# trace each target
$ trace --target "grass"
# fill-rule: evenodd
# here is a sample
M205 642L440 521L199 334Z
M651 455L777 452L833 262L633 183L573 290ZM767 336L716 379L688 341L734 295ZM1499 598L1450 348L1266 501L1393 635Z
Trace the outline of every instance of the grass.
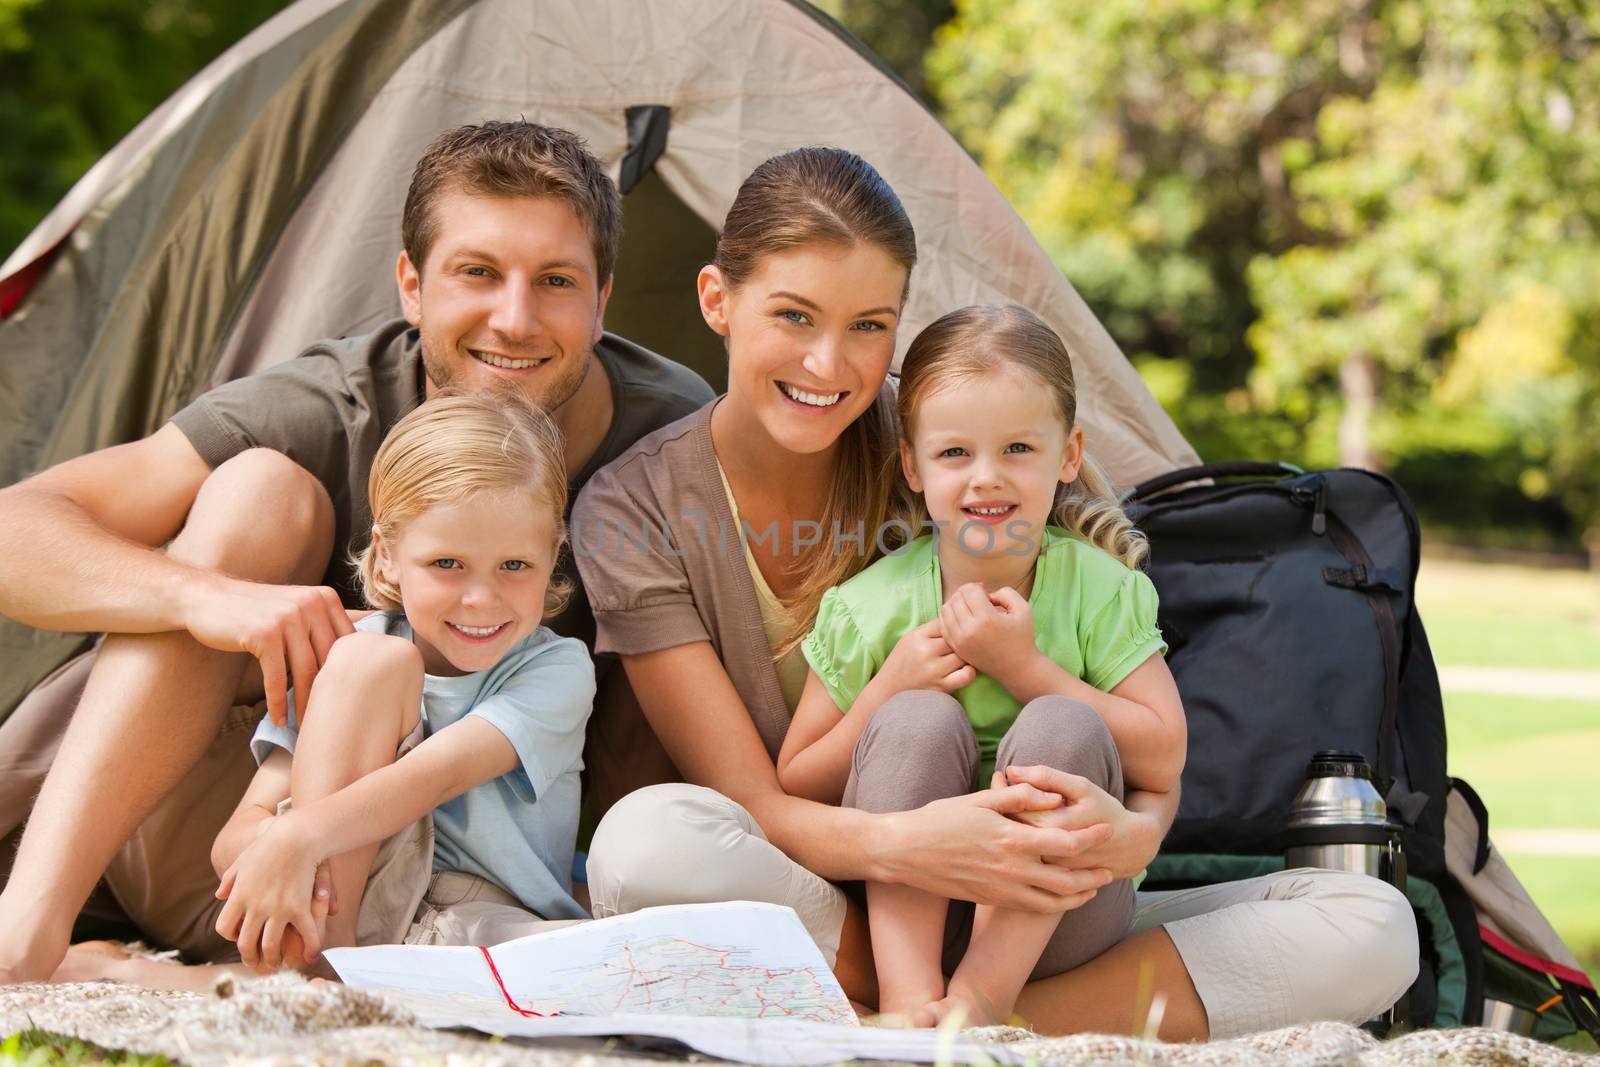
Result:
M161 1056L146 1056L105 1050L78 1040L31 1031L8 1036L0 1041L0 1067L112 1067L170 1067L172 1062Z
M1490 812L1491 835L1511 829L1600 829L1600 699L1537 699L1447 691L1445 697L1450 772L1474 785ZM1417 601L1439 666L1501 667L1534 670L1600 670L1600 577L1583 572L1425 559L1418 583ZM1543 855L1506 851L1507 860L1531 896L1592 975L1600 974L1600 857Z

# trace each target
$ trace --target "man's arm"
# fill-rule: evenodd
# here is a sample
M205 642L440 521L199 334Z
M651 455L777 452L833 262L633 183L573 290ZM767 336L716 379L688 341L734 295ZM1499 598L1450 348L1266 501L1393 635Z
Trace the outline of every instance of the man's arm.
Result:
M208 572L166 557L158 548L176 536L210 470L180 430L170 423L151 437L70 460L0 492L0 612L34 627L64 631L144 633L186 629L183 598L212 577Z
M0 492L0 612L42 629L133 634L185 630L204 646L226 652L248 652L260 661L269 709L275 721L284 721L288 676L306 693L335 638L352 630L336 594L326 587L276 586L237 579L175 559L158 548L178 535L211 471L180 429L169 424L151 437L68 461ZM263 508L261 500L240 500L239 508Z

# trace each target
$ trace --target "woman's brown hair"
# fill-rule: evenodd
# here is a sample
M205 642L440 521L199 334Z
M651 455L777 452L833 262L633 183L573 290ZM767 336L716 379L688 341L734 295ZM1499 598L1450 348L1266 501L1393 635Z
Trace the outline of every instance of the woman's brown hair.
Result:
M909 443L915 415L921 400L949 385L1005 370L1019 371L1035 379L1054 399L1059 417L1069 431L1076 423L1077 391L1069 353L1058 335L1034 313L1018 305L973 305L948 313L925 328L912 342L903 360L897 404L901 437ZM1148 553L1148 542L1126 516L1106 475L1086 453L1076 479L1058 487L1051 521L1130 566L1137 569ZM905 517L914 529L920 529L926 514L919 511Z
M906 269L906 292L917 255L914 231L898 196L876 170L858 155L838 148L806 147L777 156L759 165L741 185L721 232L713 262L729 289L738 289L754 274L765 257L806 245L821 243L848 248L859 243L878 247ZM813 624L823 595L871 563L877 533L885 520L895 483L896 438L892 405L882 396L841 435L829 495L819 519L823 535L819 543L806 549L798 563L804 578L786 604L794 625L775 655L780 659L798 645ZM858 522L863 534L856 551L840 551L842 542L856 533Z

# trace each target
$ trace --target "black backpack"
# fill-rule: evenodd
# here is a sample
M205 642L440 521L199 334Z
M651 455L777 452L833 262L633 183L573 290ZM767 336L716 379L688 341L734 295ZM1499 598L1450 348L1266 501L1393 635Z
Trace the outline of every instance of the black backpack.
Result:
M1372 765L1375 783L1404 826L1404 843L1411 871L1431 880L1444 872L1444 814L1448 788L1443 703L1431 654L1413 599L1421 533L1405 492L1382 475L1351 469L1307 473L1283 464L1223 463L1172 472L1139 485L1125 498L1129 516L1150 540L1149 574L1160 596L1159 622L1188 719L1189 749L1179 814L1164 848L1187 853L1280 853L1290 805L1313 752L1331 749L1361 751Z
M1485 994L1539 1013L1538 1036L1557 1037L1581 1027L1600 1037L1599 1001L1587 976L1503 943L1493 914L1480 911L1470 887L1488 876L1487 814L1471 789L1447 776L1444 710L1438 676L1413 596L1421 532L1407 494L1382 475L1355 469L1307 472L1285 464L1240 462L1188 468L1146 481L1125 495L1126 511L1151 542L1148 572L1160 596L1158 620L1187 716L1189 742L1178 817L1149 873L1148 888L1171 888L1246 877L1282 868L1289 809L1314 752L1331 749L1362 752L1372 764L1375 784L1400 822L1410 876L1406 889L1417 916L1422 948L1419 977L1408 998L1412 1025L1470 1025L1482 1021ZM1492 899L1513 903L1550 942L1560 940L1509 872L1501 868ZM1470 831L1452 844L1459 878L1446 866L1447 806L1461 807L1454 820Z

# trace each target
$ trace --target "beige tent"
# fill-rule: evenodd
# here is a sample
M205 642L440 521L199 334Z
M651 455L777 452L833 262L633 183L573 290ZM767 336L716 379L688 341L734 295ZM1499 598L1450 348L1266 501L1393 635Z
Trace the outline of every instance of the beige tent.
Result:
M392 282L402 202L412 163L441 128L516 115L578 131L611 166L626 194L625 235L607 327L692 366L721 387L723 352L699 319L691 283L742 177L764 158L804 143L842 145L872 160L900 194L914 222L922 251L900 345L939 313L970 302L1017 301L1034 308L1060 331L1075 354L1090 448L1123 484L1194 461L1194 454L1096 319L989 180L914 96L839 26L804 3L771 0L300 0L233 47L166 102L97 165L0 269L0 478L6 483L76 454L147 434L207 386L290 358L311 339L360 332L399 312ZM82 639L41 634L8 623L0 635L0 715Z

